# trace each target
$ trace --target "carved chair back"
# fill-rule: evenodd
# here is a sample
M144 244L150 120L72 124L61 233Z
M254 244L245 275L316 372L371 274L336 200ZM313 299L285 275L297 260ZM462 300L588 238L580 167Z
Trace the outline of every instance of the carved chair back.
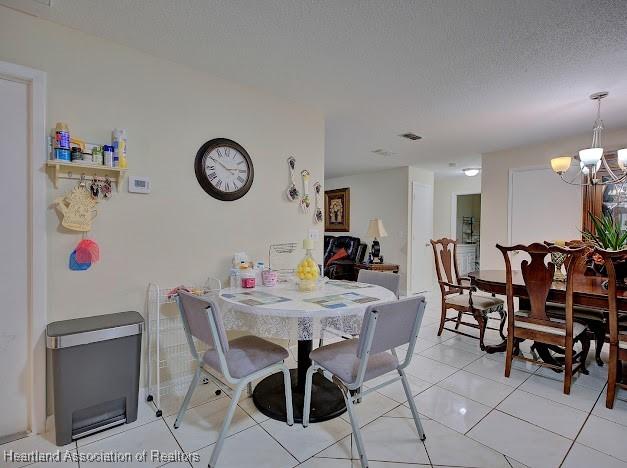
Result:
M460 289L454 288L449 285L457 284L461 285L457 260L457 241L449 238L443 238L435 240L430 240L433 249L436 273L442 294L447 295L453 293L461 293Z
M572 249L575 248L579 248L583 247L584 251L583 255L585 257L592 253L594 249L589 243L581 239L575 239L573 240L569 240L564 243L565 247ZM583 261L577 263L575 268L574 275L585 274L586 265L587 264ZM564 267L567 271L569 262L572 260L572 257L567 257L564 262ZM549 246L558 245L553 242L549 241L544 241L545 245Z
M509 328L513 328L515 321L523 321L541 325L567 329L565 334L572 336L573 312L573 294L574 272L580 263L586 247L568 248L540 243L533 243L529 245L516 245L509 247L496 245L503 255L506 267L506 290ZM546 310L547 299L551 288L555 271L555 266L550 260L551 252L558 252L566 255L566 303L565 311L566 323L561 325L549 320ZM514 313L514 291L511 256L515 252L525 252L529 258L521 261L521 273L529 302L530 308L526 317L518 316Z
M614 262L619 261L627 261L627 249L616 251L609 251L597 248L593 252L598 254L603 258L608 280L607 291L608 289L608 303L609 323L608 325L611 345L617 345L619 341L627 341L627 334L621 333L618 313L617 300L616 271Z

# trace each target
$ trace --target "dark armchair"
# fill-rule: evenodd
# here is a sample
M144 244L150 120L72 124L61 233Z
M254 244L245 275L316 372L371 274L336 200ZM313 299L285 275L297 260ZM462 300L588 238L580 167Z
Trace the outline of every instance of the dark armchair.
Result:
M331 279L338 279L356 281L355 264L364 262L367 245L361 242L359 238L350 236L325 236L324 241L325 243L324 254L324 274ZM333 260L329 260L341 249L344 249L347 254L345 257Z

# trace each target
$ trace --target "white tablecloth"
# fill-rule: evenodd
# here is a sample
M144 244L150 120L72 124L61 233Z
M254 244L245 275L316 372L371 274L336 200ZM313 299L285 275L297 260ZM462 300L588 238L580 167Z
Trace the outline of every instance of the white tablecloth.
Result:
M293 340L307 340L319 338L322 328L332 328L341 332L351 334L359 334L364 313L368 306L397 299L392 292L382 287L351 282L330 281L314 292L301 292L294 283L281 284L273 288L260 286L253 289L223 289L220 294L220 304L226 330L240 330L257 336Z

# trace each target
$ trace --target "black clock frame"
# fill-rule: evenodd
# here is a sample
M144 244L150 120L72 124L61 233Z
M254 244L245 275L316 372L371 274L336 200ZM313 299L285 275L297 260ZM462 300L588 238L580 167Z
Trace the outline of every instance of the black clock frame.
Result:
M239 144L232 140L224 138L215 138L203 144L198 151L196 155L194 164L196 177L200 185L206 193L215 198L222 201L233 201L242 198L249 190L252 185L254 177L254 169L252 160L247 151ZM205 171L207 157L215 147L229 147L239 152L245 159L248 165L249 172L249 176L244 186L233 192L225 192L218 189L211 184Z

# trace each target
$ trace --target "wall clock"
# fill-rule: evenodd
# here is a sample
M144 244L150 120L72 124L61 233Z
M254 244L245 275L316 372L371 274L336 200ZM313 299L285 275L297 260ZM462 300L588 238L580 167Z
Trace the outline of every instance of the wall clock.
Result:
M200 147L195 158L195 173L200 186L210 195L218 200L231 201L241 198L249 191L254 179L254 170L252 161L246 150L236 142L225 138L217 138L207 142Z

